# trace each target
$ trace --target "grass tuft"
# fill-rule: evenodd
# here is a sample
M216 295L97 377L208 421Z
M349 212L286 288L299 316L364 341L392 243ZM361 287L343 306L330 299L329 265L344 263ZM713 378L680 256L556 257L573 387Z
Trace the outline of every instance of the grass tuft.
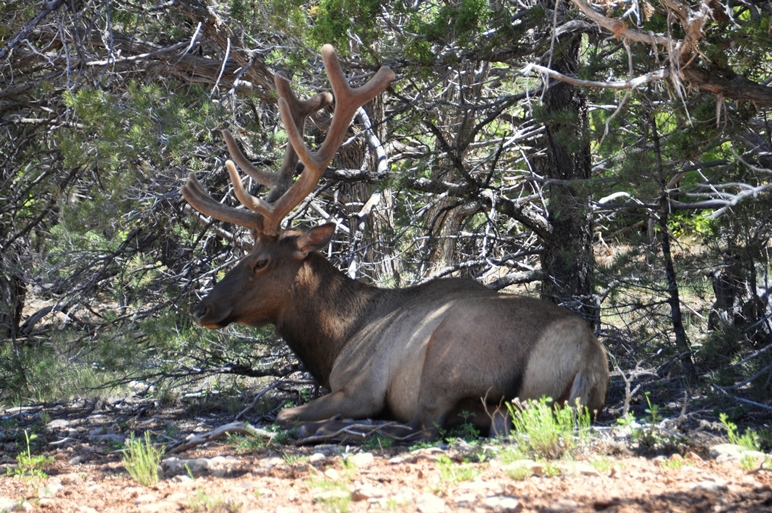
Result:
M539 400L529 400L523 403L508 404L515 432L513 436L524 451L530 453L536 458L556 459L572 456L577 448L577 442L583 439L589 431L590 423L590 415L586 408L582 407L577 403L577 407L552 405L552 399L543 397Z
M127 447L124 451L124 464L128 472L134 480L143 486L151 486L157 484L159 480L159 467L162 456L164 452L164 447L156 448L151 441L149 431L145 431L144 439L137 439L132 432L126 443Z

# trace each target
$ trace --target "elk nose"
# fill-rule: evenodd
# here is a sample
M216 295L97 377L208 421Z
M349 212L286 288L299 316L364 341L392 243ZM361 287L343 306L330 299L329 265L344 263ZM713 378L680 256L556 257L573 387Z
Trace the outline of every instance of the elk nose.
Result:
M207 316L210 310L209 304L204 303L199 303L194 311L194 315L197 321L199 322Z

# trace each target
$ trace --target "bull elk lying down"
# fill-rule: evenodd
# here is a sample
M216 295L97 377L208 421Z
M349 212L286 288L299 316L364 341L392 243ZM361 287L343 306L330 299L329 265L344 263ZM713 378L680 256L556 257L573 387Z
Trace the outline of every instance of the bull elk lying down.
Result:
M496 412L503 399L552 397L561 401L577 399L592 411L603 408L609 373L605 351L583 319L550 302L497 293L470 279L441 279L406 289L380 289L348 278L317 252L330 242L335 226L329 223L306 231L280 228L281 220L312 191L341 143L356 110L386 89L395 75L385 66L363 87L350 88L331 46L326 45L321 52L335 97L335 110L327 137L315 154L306 147L301 137L307 117L333 101L331 93L321 93L308 101L299 101L291 91L286 78L276 75L280 111L290 139L282 168L276 174L258 170L247 161L228 132L223 131L231 156L254 180L271 188L266 201L251 195L244 188L233 161L225 162L236 194L246 210L227 206L213 200L191 173L181 192L190 204L205 215L252 229L255 247L220 281L194 311L199 325L216 329L234 322L254 327L273 324L308 370L330 393L302 406L282 410L275 421L285 427L301 422L307 425L335 417L388 419L406 423L413 432L435 437L438 428L456 423L462 411L475 414L471 420L481 429L491 428L491 407ZM300 178L292 182L298 159L305 165Z

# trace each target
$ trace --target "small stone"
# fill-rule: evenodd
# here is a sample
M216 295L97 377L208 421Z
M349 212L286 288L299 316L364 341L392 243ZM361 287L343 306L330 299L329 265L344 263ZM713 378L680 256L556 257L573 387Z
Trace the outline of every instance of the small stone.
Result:
M740 461L749 456L753 457L758 461L763 461L765 457L765 454L759 451L754 451L738 445L732 444L720 444L710 448L710 455L718 461Z
M64 487L59 481L53 481L38 490L38 497L42 499L43 498L49 498L54 496L59 491Z
M360 453L352 455L348 459L358 468L364 468L370 466L374 461L374 457L372 453Z
M324 474L327 478L332 480L335 481L339 480L341 477L340 473L335 469L334 468L330 468L326 470L325 470Z
M461 505L465 504L474 503L477 498L477 494L469 492L470 493L464 493L457 496L454 500L454 502Z
M69 420L63 419L55 419L51 421L46 425L47 428L52 430L59 429L65 429L69 428L70 424Z
M144 504L153 502L157 501L157 499L156 495L152 494L143 494L145 495L141 495L134 500L134 503L138 505L140 504Z
M81 505L76 508L76 511L82 513L98 513L97 510L89 506Z
M17 502L11 499L3 497L0 497L0 511L6 511L11 512L9 511L14 511L17 505Z
M489 494L495 495L503 492L501 483L493 481L489 482L476 479L472 481L463 482L458 485L458 489L461 491L467 491L472 493L476 492L478 495Z
M318 452L313 454L309 457L309 462L312 464L318 463L323 461L327 458L326 457L323 453Z
M268 469L285 463L284 459L279 457L273 457L269 458L260 460L260 465L263 467Z
M127 438L123 435L109 433L107 434L103 434L92 436L91 440L95 442L107 442L111 443L120 444L124 443Z
M441 513L445 511L446 505L442 499L432 494L424 493L415 498L415 504L418 510L422 513Z
M580 507L578 502L572 500L564 499L555 502L551 504L548 509L555 512L570 511L574 510Z
M488 497L483 502L487 507L501 512L514 513L520 511L523 507L520 501L513 497L505 496L498 496L496 497Z
M368 484L366 484L356 488L352 493L351 497L353 501L359 501L380 498L386 496L384 491L373 486Z
M727 490L727 484L722 480L716 481L704 481L692 484L687 487L691 490L699 490L716 493L723 492Z
M83 459L82 456L75 456L68 461L68 464L72 466L79 465L81 464Z

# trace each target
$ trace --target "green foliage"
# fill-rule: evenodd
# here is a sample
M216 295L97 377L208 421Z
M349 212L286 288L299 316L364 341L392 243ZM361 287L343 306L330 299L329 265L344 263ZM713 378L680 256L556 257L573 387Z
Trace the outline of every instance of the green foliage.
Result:
M480 432L470 420L475 414L463 410L460 414L464 422L452 427L448 430L440 429L440 438L441 438L447 441L451 441L456 438L464 440L468 442L477 442L480 436Z
M756 431L747 428L741 436L738 435L736 424L728 420L728 417L726 413L720 413L719 418L720 421L727 431L727 436L730 442L730 443L738 445L750 450L757 451L761 450L759 435Z
M16 458L17 462L17 468L12 470L9 466L6 474L25 479L44 479L48 477L43 470L54 462L54 458L49 456L41 455L33 455L31 449L31 442L37 438L37 434L29 433L25 428L24 433L26 444L26 451L19 453Z
M309 12L314 18L314 23L309 35L310 40L316 48L326 43L331 43L343 53L345 54L350 39L349 32L357 34L368 47L377 37L376 26L377 16L380 12L382 0L322 0Z
M506 469L506 474L512 479L516 481L521 481L533 475L533 471L529 466L523 465L517 465Z
M552 459L572 456L578 446L577 441L581 441L588 433L591 420L589 412L584 408L577 405L577 410L568 405L564 406L554 406L550 398L542 398L538 400L528 400L519 407L509 403L508 405L514 428L514 438L524 449L535 457Z
M251 436L247 436L239 434L229 434L227 438L228 444L233 445L238 453L252 453L258 450L265 448L267 444L265 439Z
M143 486L151 486L157 484L159 479L159 465L164 452L164 446L159 448L155 447L151 439L149 430L144 433L144 440L135 438L133 432L126 441L127 449L124 450L123 460L127 471L133 479Z
M408 7L405 3L399 2L396 8L407 16L406 23L407 34L415 34L407 43L404 49L405 55L423 65L432 65L436 60L435 45L455 44L464 47L471 46L477 42L477 36L485 27L485 23L493 15L486 1L482 0L462 0L456 3L437 4L432 2Z
M363 444L363 446L369 450L373 450L377 449L382 451L382 450L390 447L395 443L393 438L386 437L379 434L376 434L367 438Z
M440 470L440 486L444 488L466 481L471 481L479 474L480 470L466 463L456 463L448 457L441 454L437 461L437 464Z

